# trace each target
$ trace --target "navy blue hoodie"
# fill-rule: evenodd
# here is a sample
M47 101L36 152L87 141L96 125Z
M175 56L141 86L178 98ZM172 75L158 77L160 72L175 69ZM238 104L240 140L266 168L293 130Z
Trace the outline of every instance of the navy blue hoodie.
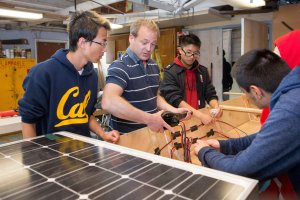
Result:
M298 66L287 75L281 82L278 88L272 95L270 105L271 112L266 122L260 131L256 134L241 138L224 141L220 141L220 152L208 147L204 147L199 151L198 156L203 165L223 171L253 178L260 180L266 180L283 174L287 174L299 198L300 198L300 110L300 66Z
M86 136L90 136L89 128L88 124L89 118L95 110L94 106L97 99L97 75L93 68L93 64L89 62L84 68L83 73L80 75L71 62L66 57L68 50L66 49L60 49L49 59L34 66L27 75L23 83L23 87L25 91L23 98L19 102L19 111L22 118L22 122L29 123L36 123L37 136L39 135L61 131L67 131Z

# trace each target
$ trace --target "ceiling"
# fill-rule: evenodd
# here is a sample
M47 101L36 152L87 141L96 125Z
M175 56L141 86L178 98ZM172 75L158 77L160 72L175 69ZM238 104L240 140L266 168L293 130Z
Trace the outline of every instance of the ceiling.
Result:
M258 8L246 8L240 5L239 1L249 1L247 0L129 0L69 0L0 0L0 8L13 9L17 10L35 12L43 14L43 18L39 20L27 20L15 18L10 18L0 17L0 29L10 30L11 29L36 30L55 31L66 31L66 20L70 12L77 10L94 10L107 18L112 22L118 24L127 25L138 18L152 18L159 22L160 27L193 25L197 23L206 23L219 21L229 19L234 15L244 12L246 13L265 12L269 12L279 7L278 4L297 3L300 1L292 0L287 1L285 0L265 0L266 5ZM231 6L222 6L227 4Z

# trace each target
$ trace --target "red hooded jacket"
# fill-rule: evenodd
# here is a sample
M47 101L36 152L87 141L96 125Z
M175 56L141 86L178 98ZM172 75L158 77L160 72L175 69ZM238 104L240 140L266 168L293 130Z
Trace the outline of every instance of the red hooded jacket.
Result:
M296 66L300 65L300 30L294 30L296 31L292 31L287 34L280 37L274 42L275 45L278 49L280 53L282 59L287 62L287 63L290 67L292 69ZM270 111L269 108L265 108L264 107L260 120L262 126L266 120L268 116Z
M289 66L292 69L297 66L300 65L300 30L294 30L296 31L292 31L287 34L280 37L274 42L275 46L278 48L281 57ZM267 191L261 194L260 197L262 199L272 199L277 200L278 198L279 193L281 193L283 197L287 200L290 200L297 199L297 196L289 179L287 175L282 175L277 178L281 182L282 186L280 190L278 190L276 185L274 181L272 181L270 186ZM270 111L269 108L264 108L260 119L261 125L263 125L267 119Z

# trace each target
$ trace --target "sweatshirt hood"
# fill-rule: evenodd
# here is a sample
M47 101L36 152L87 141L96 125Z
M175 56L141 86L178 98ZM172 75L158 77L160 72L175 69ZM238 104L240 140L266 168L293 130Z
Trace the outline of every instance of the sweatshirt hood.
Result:
M180 56L180 55L176 57L174 61L174 63L183 68L186 70L187 69L183 64L181 61ZM192 70L193 71L199 68L200 65L196 59L195 62L194 62L192 67L189 69L187 70Z
M67 59L67 55L69 51L69 49L60 49L55 52L55 54L50 57L56 60L62 65L75 74L79 74L74 65ZM94 71L93 63L89 62L84 66L84 70L81 76L86 76L91 75Z
M283 80L281 82L278 88L276 89L271 98L270 107L270 109L272 109L282 94L286 93L293 89L298 88L300 88L300 66L294 68L289 74L285 76Z
M300 65L300 58L299 54L300 42L300 30L296 30L289 32L289 33L282 36L275 40L274 44L276 45L279 50L281 58L286 61L289 66L293 69L296 66Z

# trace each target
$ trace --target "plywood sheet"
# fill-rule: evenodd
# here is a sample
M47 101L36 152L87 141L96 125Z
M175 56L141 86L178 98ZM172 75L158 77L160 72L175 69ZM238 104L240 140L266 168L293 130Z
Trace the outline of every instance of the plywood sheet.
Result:
M194 138L213 139L211 138L219 139L236 138L255 133L260 129L259 116L258 114L250 114L243 112L224 110L221 118L214 125L210 126L205 125L201 125L201 122L197 118L193 117L189 120L185 121L181 126L174 127L176 131L181 131L184 125L186 129L186 136L189 137ZM156 148L162 149L160 155L162 156L171 158L183 161L183 153L182 148L174 151L171 153L172 148L174 147L174 143L181 143L181 136L173 140L170 132L166 130L164 133L157 133L153 132L146 127L121 136L119 143L119 145L135 149L154 154ZM233 106L246 107L254 107L253 105L249 104L243 96L238 98L231 100L223 102L224 104ZM190 149L191 160L193 164L201 165L198 159L194 154L192 145ZM212 128L215 132L215 136L205 137ZM199 128L194 132L189 131L192 126L196 126ZM209 110L205 108L200 110L208 114ZM170 142L168 146L167 144Z
M272 37L273 41L274 41L281 36L282 36L290 32L290 29L284 25L284 23L286 24L293 29L296 30L296 29L300 29L300 4L290 4L292 5L288 5L280 6L278 11L273 12L273 26Z
M247 52L254 49L259 48L268 48L268 28L266 24L265 23L252 20L244 18L242 18L242 39L241 43L242 48L241 49L241 53L242 55Z

